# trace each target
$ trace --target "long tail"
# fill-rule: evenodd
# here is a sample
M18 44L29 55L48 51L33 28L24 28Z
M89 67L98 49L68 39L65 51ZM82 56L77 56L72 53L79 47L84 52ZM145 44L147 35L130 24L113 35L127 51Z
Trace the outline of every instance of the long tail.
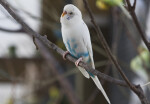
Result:
M105 92L99 80L98 77L93 75L93 76L91 76L92 79L100 91L101 91L107 101L110 104L110 101L106 93ZM83 69L84 68L78 67L81 72L86 78L89 78L90 77L89 74L85 69ZM94 67L94 62L92 66ZM94 77L93 76L94 76Z
M85 77L89 79L90 77L87 71L83 68L82 68L79 66L78 68Z
M109 104L110 104L110 100L109 99L102 86L97 76L93 77L91 77L98 88L102 93Z
M92 79L98 88L102 93L109 104L111 104L109 99L101 84L97 76L95 75L94 75L90 77L92 78ZM91 59L91 66L95 69L94 61L92 56L90 57Z

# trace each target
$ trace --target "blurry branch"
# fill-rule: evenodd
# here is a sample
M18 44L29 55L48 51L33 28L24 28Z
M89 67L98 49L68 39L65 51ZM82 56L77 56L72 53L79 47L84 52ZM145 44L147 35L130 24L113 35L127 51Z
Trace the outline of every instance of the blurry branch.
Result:
M99 89L95 88L91 95L89 96L87 100L84 104L92 104L96 97L99 93ZM104 73L107 74L108 74L110 70L109 70L111 65L109 61L108 64L104 70ZM105 81L106 80L102 80L100 81L103 86L105 82Z
M134 0L133 7L131 4L129 0L126 0L127 6L128 4L127 8L130 14L131 15L136 27L137 27L138 32L139 30L140 35L144 42L149 51L150 51L150 42L148 42L147 38L146 40L146 35L144 31L142 29L138 21L137 17L135 13L136 4L136 0Z
M32 19L37 21L40 22L42 21L43 24L48 27L54 29L57 27L55 26L53 21L50 21L43 19L42 18L32 14L32 13L29 12L21 8L14 8L13 6L13 9L16 13L21 14L19 13L24 13L25 14Z
M36 39L37 40L38 40L44 44L51 49L52 49L62 56L63 56L63 55L65 51L64 51L56 45L47 39L46 36L43 36L37 33L28 26L19 16L15 13L14 12L10 7L6 1L2 0L0 0L1 5L6 9L17 22L21 24L24 30L30 35L35 37ZM122 86L127 87L127 85L124 81L116 79L111 77L96 70L95 70L86 64L82 62L80 62L79 65L84 68L88 71L94 74L95 75L100 76L98 77L111 83L112 83ZM69 60L74 63L77 59L76 59L70 55L69 54L65 57Z
M133 7L134 11L136 7L136 4L137 0L134 0Z
M147 83L141 86L144 87L145 87L149 85L150 83L149 81L148 83Z
M119 34L122 34L122 28L125 28L121 26L122 24L122 22L120 18L119 19L119 14L124 17L124 15L119 13L118 15L118 8L113 8L112 13L112 19L113 25L112 23L113 27L113 36L111 48L112 52L116 57L118 60L120 65L123 65L121 66L127 69L130 69L130 67L128 67L128 65L123 61L118 59L117 56L118 52L118 48L119 40L121 35ZM120 89L120 94L121 92L123 96L127 98L129 98L128 94L127 94L126 90L123 89L118 86L117 85L118 89L119 91ZM119 73L115 71L117 70L114 68L116 67L112 66L112 75L117 78L120 78Z
M26 33L27 33L32 36L35 37L36 44L38 45L40 51L45 59L46 59L49 66L52 70L58 77L60 84L62 85L66 92L72 103L73 104L78 104L78 102L72 95L72 94L68 88L69 85L64 82L66 82L64 78L58 73L56 69L59 67L55 67L56 63L59 63L50 59L52 58L53 60L53 57L48 51L45 47L45 45L50 48L54 50L59 54L62 56L64 53L64 51L56 45L48 40L46 36L42 36L34 31L17 15L5 0L0 0L1 5L5 8L16 21L22 25L22 27ZM95 75L96 75L102 79L111 82L109 83L114 83L119 85L128 87L128 86L124 81L113 78L96 70L95 70L86 64L82 62L80 62L79 65L84 68L88 71ZM130 86L129 87L138 94L143 102L147 102L142 104L149 104L147 100L144 95L142 90L139 85L137 86L136 86L132 84L126 79L126 80ZM70 55L67 55L66 58L72 62L75 62L76 60L75 58ZM115 57L111 56L112 61L118 62L113 58ZM120 68L118 64L119 63L115 63L118 69L119 68ZM109 47L107 46L108 50L109 50L110 54L111 54ZM86 0L85 3L87 3ZM122 75L124 75L123 72ZM101 40L104 41L106 40ZM104 39L103 37L102 39ZM107 44L106 42L106 46ZM97 28L97 25L96 26Z
M11 30L12 29L8 29L0 27L0 31L6 32L17 33L24 33L25 31L24 32L23 28Z
M57 25L56 27L53 21L46 20L40 17L34 15L27 11L23 10L21 11L24 13L34 20L38 20L36 21L41 22L46 26L52 29L56 29L57 27Z
M51 48L57 52L61 55L65 54L64 53L64 51L54 44L47 40L48 39L44 36L42 36L34 31L25 23L24 23L20 17L14 13L7 3L2 0L0 0L0 2L8 11L16 20L17 21L21 24L24 30L29 34L35 37L37 42L37 40L39 41L41 40L42 42L50 48ZM126 83L123 81L116 79L113 78L109 76L99 72L100 71L94 70L90 67L84 63L80 63L79 65L83 67L89 71L90 72L96 75L97 75L102 79L110 82L113 83L123 86L127 87ZM76 59L69 55L67 55L67 57L70 61L75 62L76 60ZM49 54L44 54L45 58L46 57L48 56L45 56Z
M64 53L64 51L56 45L48 40L46 37L47 36L42 36L31 29L19 16L15 13L14 12L10 7L6 1L2 0L0 0L1 5L6 9L17 22L21 24L24 30L25 31L32 36L34 36L36 39L37 44L40 48L38 49L42 50L40 49L44 47L44 45L43 47L38 45L41 45L41 42L43 42L42 46L43 44L44 44L48 47L54 50L59 54L62 56ZM108 82L116 84L121 86L128 87L126 83L124 81L116 79L111 77L96 70L95 70L86 64L82 62L80 62L79 65L84 68L88 71L94 74L95 75L96 75L102 79L108 81ZM70 55L67 55L66 58L72 62L74 63L77 59L76 59ZM44 54L44 56L48 61L47 57L51 57L47 54ZM42 49L44 50L40 52L42 52L46 49ZM54 63L53 65L55 65Z
M92 104L96 97L99 93L99 89L95 88L92 92L92 94L88 97L87 101L83 104ZM102 83L101 83L102 85L104 84ZM103 81L104 81L104 80L103 79Z
M40 87L34 89L31 93L34 93L35 92L42 88L44 88L44 87L52 84L56 82L57 80L58 82L58 78L59 77L55 76L51 79L49 79L42 81L42 82L38 80L34 82L41 85L40 86ZM61 74L63 77L68 77L76 74L80 71L76 69L78 68L77 67L75 67L66 72ZM107 61L100 61L101 62L96 62L95 65L96 67L103 66L107 63L106 62ZM24 96L28 96L30 93L26 95ZM98 91L99 94L99 90L96 88ZM104 65L104 62L106 63ZM47 66L47 65L48 64L44 65ZM105 69L104 68L104 70L105 70ZM104 73L105 73L105 72L104 71ZM104 81L104 80L103 79L103 81Z
M52 71L54 75L58 77L58 80L60 84L64 90L67 96L70 101L71 104L80 104L79 101L75 95L73 90L68 81L63 77L59 73L57 70L60 69L58 70L62 70L62 68L59 64L58 62L49 51L42 42L46 42L47 44L47 46L52 47L53 45L54 44L50 44L50 43L45 36L44 37L35 32L15 13L12 8L10 8L9 4L4 0L0 0L0 4L6 9L15 20L21 24L24 31L35 38L36 45L37 45L41 53L47 62L47 64ZM49 42L49 46L48 43L48 41Z
M101 43L103 46L109 58L112 62L121 75L122 77L125 81L131 90L138 96L141 101L142 104L150 104L146 97L145 96L141 87L139 86L141 85L136 86L131 83L126 76L118 63L118 62L114 56L113 55L103 35L103 34L98 26L95 21L91 10L88 4L87 0L83 0L85 7L87 10L91 19L91 23L92 22L97 33L98 37L101 42Z
M59 63L53 56L49 51L44 45L45 44L42 44L40 40L36 38L35 37L35 41L38 47L40 52L43 56L45 59L47 63L47 64L53 73L55 75L56 75L57 78L59 82L64 89L69 99L72 104L80 104L79 101L75 95L73 90L69 83L57 70L60 69L58 70L63 70Z
M125 26L127 30L128 30L126 34L128 38L129 40L130 38L131 43L132 41L133 47L136 51L138 54L138 55L142 62L142 64L145 70L148 71L149 70L145 62L144 63L144 58L140 55L141 53L140 49L139 51L139 46L137 44L136 39L134 39L134 37L130 34L137 34L137 32L136 32L134 27L133 27L129 21L126 20L128 19L126 19L121 15L119 15L119 16L123 22L122 22ZM132 27L132 31L131 29ZM135 5L135 2L134 3Z
M42 42L48 47L52 49L62 56L64 53L64 51L56 45L48 40L46 36L43 36L37 33L28 26L19 16L15 13L14 12L10 7L6 1L2 0L0 0L0 2L2 5L11 15L17 22L21 24L24 30L25 31L30 35L36 38L36 40L38 40ZM94 74L95 75L99 76L102 79L108 81L108 82L117 84L121 86L128 87L127 85L124 81L116 79L111 77L96 70L95 70L83 62L80 62L79 65L84 68L88 71ZM76 59L70 55L67 55L66 58L72 62L74 63L77 59Z
M64 76L62 77L68 77L76 74L80 71L76 69L78 68L76 67L73 68L66 72L60 75ZM53 79L49 79L42 82L40 81L41 82L38 81L36 82L42 84L42 86L47 86L45 85L51 84L57 81L58 81L58 80L57 76L54 76ZM99 61L100 62L95 62L95 66L98 67L106 65L107 64L105 63L109 61ZM106 69L101 69L104 70Z
M107 55L104 49L103 49L96 44L94 43L92 44L93 50L102 55L106 57L107 57Z
M29 12L21 8L20 7L18 11L18 7L16 10L16 8L14 9L17 13L19 11L25 14L32 19L37 21L40 22L41 22L46 26L51 29L56 29L57 28L57 24L56 26L55 23L52 21L46 20L42 18L32 14L32 13ZM47 12L46 11L46 13L47 13ZM48 13L49 13L49 12L48 11ZM51 16L52 16L52 15L51 14ZM49 15L49 17L50 17L50 16ZM53 19L53 18L52 17L52 19ZM57 22L58 22L58 21L57 20Z

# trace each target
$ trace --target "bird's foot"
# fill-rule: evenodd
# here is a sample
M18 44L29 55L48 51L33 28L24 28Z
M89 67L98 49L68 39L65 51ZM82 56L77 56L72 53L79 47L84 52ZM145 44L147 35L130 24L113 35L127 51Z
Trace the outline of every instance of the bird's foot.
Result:
M76 66L79 66L79 63L84 60L83 59L81 56L75 63Z
M66 60L66 55L71 53L69 51L65 51L65 53L63 55L63 59Z

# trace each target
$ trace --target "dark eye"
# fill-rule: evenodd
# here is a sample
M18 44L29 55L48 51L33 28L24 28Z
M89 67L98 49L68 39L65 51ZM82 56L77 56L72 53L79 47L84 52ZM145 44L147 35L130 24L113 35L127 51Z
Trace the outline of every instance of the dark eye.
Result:
M71 15L74 13L72 12L68 13Z

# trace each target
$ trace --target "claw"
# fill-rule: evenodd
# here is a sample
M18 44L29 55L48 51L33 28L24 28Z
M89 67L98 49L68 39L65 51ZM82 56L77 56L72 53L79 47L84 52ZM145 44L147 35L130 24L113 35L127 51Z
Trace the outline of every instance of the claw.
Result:
M79 63L84 60L83 59L81 56L75 63L76 66L79 66Z
M63 59L66 60L66 55L70 53L69 51L65 51L65 53L63 55Z

